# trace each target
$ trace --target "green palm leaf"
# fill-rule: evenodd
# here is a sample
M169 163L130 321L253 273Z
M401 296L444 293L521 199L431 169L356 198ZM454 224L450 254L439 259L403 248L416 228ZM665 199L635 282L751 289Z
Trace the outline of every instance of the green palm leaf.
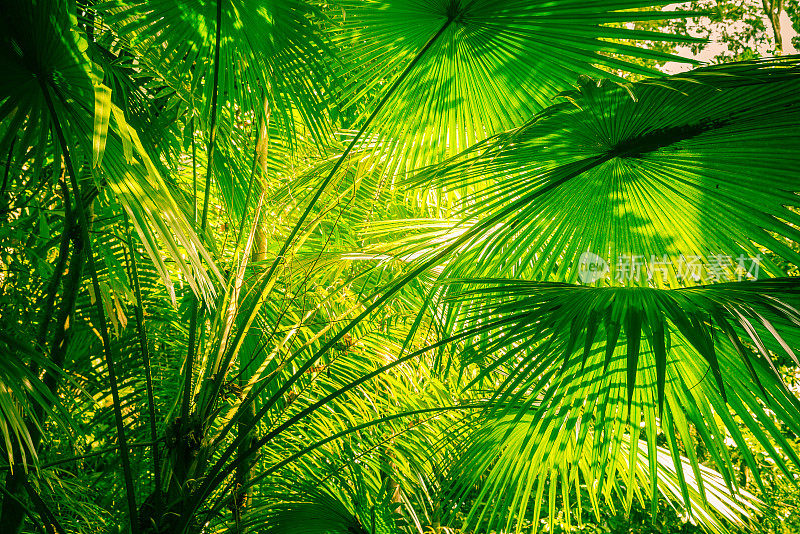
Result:
M40 378L32 373L27 366L30 361L54 374L63 375L62 371L56 368L46 359L3 331L0 338L5 356L0 359L0 447L12 471L20 469L28 470L39 463L32 432L41 433L43 421L36 420L36 412L44 414L63 430L69 430L69 417L60 401ZM22 359L17 354L24 354L28 361Z
M322 485L315 487L307 484L300 488L284 487L284 493L275 496L277 503L258 506L243 522L243 526L249 527L249 532L269 534L390 534L397 531L392 515L384 503L367 506L369 498L365 493L365 488L358 483L353 487L333 488Z
M272 119L291 135L296 134L297 121L293 115L299 114L303 122L318 139L322 139L328 128L320 111L325 106L320 97L327 92L324 81L330 70L324 60L330 57L329 47L315 27L314 20L322 16L319 9L310 3L296 0L276 2L259 1L223 0L221 26L219 88L221 103L234 102L238 111L261 113L264 95L268 96L273 110ZM156 76L164 84L172 105L185 110L200 110L199 117L209 117L211 84L203 83L212 75L217 1L185 2L170 0L109 2L100 6L100 13L137 53L146 73Z
M800 165L796 126L800 118L800 71L795 58L701 69L685 75L625 84L584 80L578 90L562 95L568 100L545 110L520 128L481 143L442 168L423 173L416 179L433 189L431 195L460 197L448 237L438 222L430 227L431 237L418 233L415 244L430 251L467 234L461 255L453 261L447 277L506 276L573 282L580 276L580 256L589 251L608 263L609 272L599 283L669 287L690 283L743 279L765 274L779 277L800 261L796 244L800 242L796 170Z
M579 472L597 483L587 484L595 499L606 498L620 476L619 463L630 456L628 467L649 472L652 502L665 487L654 482L663 468L663 452L656 451L659 440L668 446L674 465L675 486L671 490L691 514L693 501L706 502L703 469L692 445L696 439L709 451L706 460L715 466L732 496L738 494L738 483L725 439L732 439L763 491L753 451L736 419L740 419L755 441L787 476L800 461L776 421L780 421L796 433L800 430L800 403L781 381L773 351L783 351L792 359L800 341L797 336L799 281L792 278L667 290L644 288L595 288L565 284L490 280L487 287L464 292L460 299L468 300L460 327L474 334L470 345L483 369L473 382L496 380L487 431L502 446L475 445L466 451L463 464L468 467L467 485L489 472L484 496L495 502L501 489L510 496L490 517L507 507L521 519L531 490L554 473L572 480ZM641 431L646 459L625 451L625 439L638 438ZM692 497L692 479L698 493Z
M456 464L456 488L463 490L450 498L454 500L468 496L462 485L468 480L478 482L477 504L467 514L466 524L481 528L523 532L546 518L550 526L563 522L568 530L574 520L580 527L583 504L587 500L596 519L601 522L601 506L606 505L614 512L619 503L627 514L635 501L644 508L648 497L662 497L680 514L689 513L693 520L709 532L730 532L730 528L743 529L752 528L754 516L764 504L745 490L732 494L720 474L702 464L695 470L690 458L671 454L670 449L658 446L650 450L646 440L639 440L632 449L630 434L621 436L614 458L610 459L599 477L593 457L574 458L574 462L548 469L538 469L536 464L540 457L534 453L537 428L533 414L526 414L521 417L510 416L485 422L483 427L469 435L470 445L464 452L469 461ZM576 453L568 443L561 452L566 456ZM652 509L654 520L657 512L654 499ZM516 517L513 512L517 509L521 511Z
M607 74L607 70L653 74L630 60L645 57L669 61L687 60L610 40L615 39L629 40L643 38L637 31L604 26L608 23L686 16L685 12L635 11L659 4L651 1L615 1L447 0L425 1L412 0L374 1L342 1L341 30L335 38L344 52L342 60L347 68L344 87L338 96L343 110L368 115L373 107L363 105L398 73L427 43L431 47L399 89L391 107L382 111L372 132L378 133L395 160L394 170L405 172L446 154L459 152L492 134L519 125L531 115L547 107L558 93L570 87L579 74ZM652 33L646 38L656 41L693 41L691 37ZM615 54L631 59L618 59Z
M150 257L158 268L167 287L172 288L172 281L161 251L162 246L196 292L209 300L214 292L212 278L216 273L213 261L200 242L135 131L128 125L122 110L110 102L107 90L102 90L102 81L95 74L93 65L85 54L87 45L65 3L57 1L12 2L4 19L0 47L0 68L5 73L0 82L0 149L5 151L14 146L19 147L14 154L16 165L26 164L28 147L37 144L44 153L30 161L40 169L46 164L45 156L58 162L61 156L48 141L51 124L57 120L70 144L69 151L76 166L92 167L95 188L109 187L118 201L124 205ZM212 268L209 274L201 266L201 258ZM47 99L52 100L55 117L48 110Z

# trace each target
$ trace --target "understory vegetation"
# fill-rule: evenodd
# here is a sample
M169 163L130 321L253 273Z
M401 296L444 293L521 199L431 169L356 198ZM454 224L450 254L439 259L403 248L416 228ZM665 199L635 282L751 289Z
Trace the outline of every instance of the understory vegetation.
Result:
M0 533L254 533L363 534L800 532L800 361L800 56L783 54L793 43L781 31L798 18L797 2L688 2L682 6L643 0L5 0L0 19ZM729 45L709 66L676 52L705 50L716 31ZM741 10L749 26L724 25Z

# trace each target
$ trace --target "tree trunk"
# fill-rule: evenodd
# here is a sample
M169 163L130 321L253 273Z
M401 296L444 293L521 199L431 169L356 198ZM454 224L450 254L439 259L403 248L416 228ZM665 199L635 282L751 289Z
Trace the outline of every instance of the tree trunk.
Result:
M781 24L780 19L783 8L783 0L762 0L762 3L765 14L770 21L773 31L775 41L776 51L782 54L784 51L783 41L781 31Z

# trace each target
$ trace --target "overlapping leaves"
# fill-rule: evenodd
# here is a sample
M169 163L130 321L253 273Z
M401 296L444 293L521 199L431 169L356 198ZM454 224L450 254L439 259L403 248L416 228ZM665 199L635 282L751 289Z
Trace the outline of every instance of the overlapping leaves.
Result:
M135 131L127 123L123 110L112 104L85 51L87 44L64 2L11 2L7 16L3 18L0 68L4 74L0 80L0 117L3 121L0 131L0 151L13 150L15 165L22 169L27 160L42 181L50 177L40 174L48 158L58 161L61 155L49 142L51 125L57 120L69 143L69 156L76 168L93 169L95 189L108 185L118 201L126 207L152 261L158 268L167 287L171 287L171 276L162 256L161 247L167 252L197 293L210 299L213 294L214 263L206 252ZM210 273L201 267L201 258L212 267ZM36 147L33 153L28 152L31 146Z
M693 38L605 26L606 23L686 16L685 12L645 11L659 2L632 0L609 2L605 1L439 0L434 1L398 0L388 1L341 1L341 31L337 37L347 71L339 98L343 110L355 107L357 113L370 114L372 106L359 107L387 84L421 51L428 49L400 88L392 106L381 112L374 130L387 144L381 148L394 153L398 172L403 172L465 149L488 136L515 126L552 103L553 96L571 86L580 74L608 74L599 67L622 72L652 73L633 61L617 57L686 61L670 55L623 43L619 40L689 41Z
M471 301L463 310L463 327L476 329L470 347L482 369L474 384L495 380L493 400L484 428L477 433L458 468L466 485L486 477L482 498L487 502L474 513L504 517L507 510L522 518L533 488L540 504L542 487L551 476L572 484L580 472L588 492L607 499L621 474L619 461L636 470L640 461L650 477L650 499L656 500L662 472L657 445L666 444L672 456L677 490L690 513L692 483L703 500L703 459L716 467L730 493L737 495L738 483L726 440L732 440L760 486L761 480L748 433L788 477L800 462L777 421L800 433L800 403L782 382L778 368L781 356L794 361L798 340L800 281L789 278L669 290L645 288L597 288L550 283L489 280L484 288L464 292L460 298ZM628 440L641 438L647 459L641 459L623 444ZM699 459L693 443L700 442L708 453ZM628 493L637 486L627 481Z
M478 145L447 165L421 174L417 179L430 189L430 197L459 199L451 221L434 221L429 236L420 233L411 243L428 250L456 241L464 244L447 277L502 276L573 282L580 276L580 256L589 251L608 263L609 272L601 284L676 287L688 283L734 280L767 274L778 277L799 260L796 243L800 243L796 170L800 165L796 126L800 118L800 71L796 58L701 69L690 74L629 84L584 81L578 90L563 95L569 100L547 109L519 128ZM453 229L449 235L441 230L443 224Z
M297 0L275 2L263 1L221 0L219 89L222 102L234 103L238 110L260 114L264 96L270 96L273 121L281 123L283 129L295 134L296 119L292 116L296 111L314 135L320 136L328 129L324 113L325 79L329 72L330 50L313 19L321 17L319 9L311 3ZM218 1L187 2L159 0L143 2L118 1L101 4L100 13L137 53L144 71L157 77L169 95L167 106L200 111L198 118L207 121L211 89L207 81L212 74Z

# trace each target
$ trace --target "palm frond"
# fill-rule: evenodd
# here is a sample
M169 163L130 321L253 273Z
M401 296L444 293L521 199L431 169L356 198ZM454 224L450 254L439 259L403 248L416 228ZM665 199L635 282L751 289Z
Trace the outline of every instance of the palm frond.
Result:
M495 133L512 128L549 105L559 92L569 88L580 74L608 75L602 68L653 74L633 61L618 59L614 53L627 58L656 57L669 61L687 61L669 55L610 41L640 38L633 30L607 27L606 23L686 16L681 12L635 10L655 6L659 2L635 1L602 2L505 0L438 0L434 1L396 0L388 3L371 0L341 2L341 14L335 20L342 26L336 36L346 71L345 85L338 95L343 113L366 116L373 108L368 104L430 39L437 38L393 100L393 105L381 113L373 132L381 141L380 151L396 161L392 168L401 174L452 153L457 153ZM694 41L692 37L659 34L648 37L654 41Z
M208 301L214 293L215 263L196 237L191 225L173 197L136 132L128 125L123 112L109 100L107 91L95 91L101 85L85 52L87 45L63 1L11 2L9 16L4 19L1 66L6 75L0 83L0 116L5 127L0 134L0 146L7 147L20 135L24 145L39 137L46 141L52 121L57 120L70 144L69 151L77 166L93 167L96 188L103 189L107 184L126 209L153 262L158 266L167 287L173 285L161 252L162 246L195 290ZM51 117L46 104L51 92L56 117ZM201 257L211 268L212 277L201 266Z
M598 482L586 485L599 499L614 486L619 463L628 456L631 470L644 469L654 481L663 467L664 454L655 447L666 444L674 461L672 472L677 480L672 497L680 497L689 513L698 497L704 504L703 468L692 444L697 440L708 450L703 460L714 465L731 496L739 492L734 466L725 442L731 439L762 489L759 468L739 420L757 443L788 477L800 460L776 422L788 425L795 434L800 430L800 402L784 384L775 363L777 350L794 359L800 315L797 310L798 279L788 278L667 290L644 288L596 288L553 283L485 280L488 286L461 293L472 304L464 307L461 327L472 333L470 347L481 370L472 383L495 381L487 433L502 444L501 451L487 445L468 448L462 463L469 467L468 485L488 471L489 481L483 494L499 507L488 515L492 517L508 507L521 519L530 493L553 473L572 481L580 469ZM646 453L646 461L624 448L625 439L638 439L641 434ZM660 483L650 485L651 500L656 501L658 488ZM506 492L505 504L497 501L500 490ZM697 497L691 497L691 480L696 483Z
M563 94L567 101L548 108L523 126L480 144L446 165L421 173L415 180L431 189L431 197L458 197L449 235L433 225L429 237L417 230L418 240L403 247L432 251L458 239L464 242L446 277L503 276L574 282L581 276L581 256L588 253L608 268L596 278L598 284L674 287L685 284L748 279L761 275L780 276L800 261L795 245L800 241L796 178L800 148L795 131L798 122L800 75L797 57L701 69L688 74L629 84L584 80L578 90Z

